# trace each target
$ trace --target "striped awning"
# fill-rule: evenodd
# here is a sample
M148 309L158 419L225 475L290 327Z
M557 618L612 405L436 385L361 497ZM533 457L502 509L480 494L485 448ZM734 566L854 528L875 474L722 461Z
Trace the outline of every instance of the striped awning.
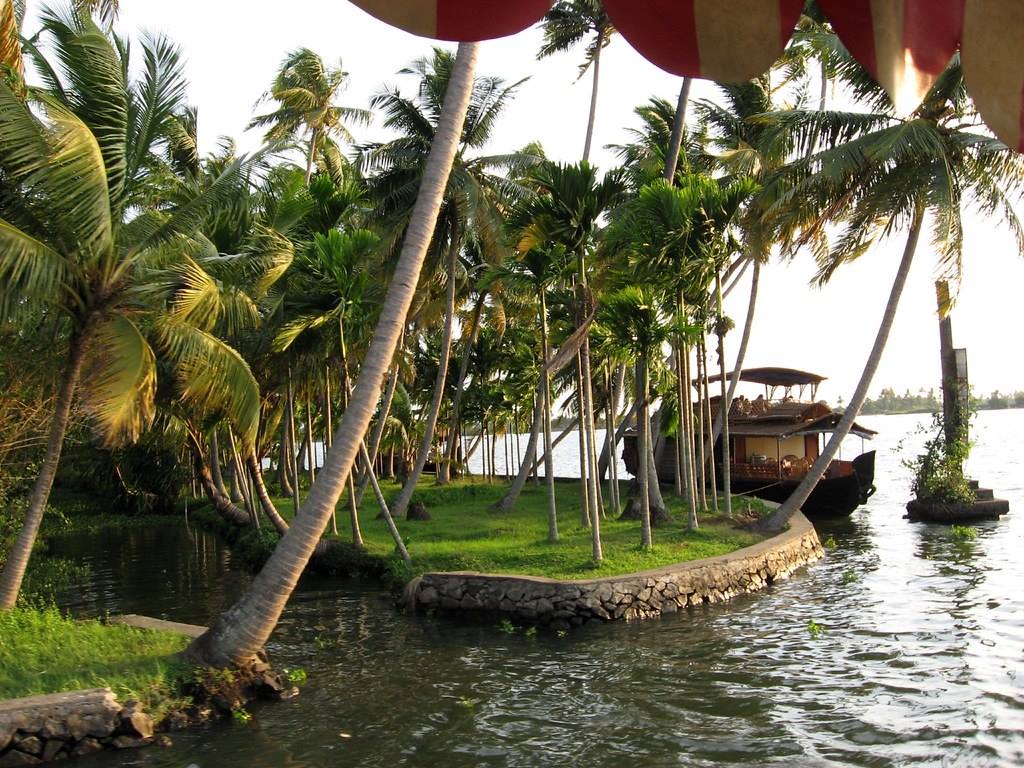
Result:
M888 91L900 112L910 114L957 50L961 50L965 76L977 107L993 131L1010 146L1024 152L1024 0L817 0L845 45ZM793 31L803 5L802 0L604 0L605 8L618 31L640 53L661 68L678 75L728 82L744 81L763 73L778 59ZM553 4L553 0L351 0L355 4L383 21L420 36L455 41L477 41L515 34L538 22Z

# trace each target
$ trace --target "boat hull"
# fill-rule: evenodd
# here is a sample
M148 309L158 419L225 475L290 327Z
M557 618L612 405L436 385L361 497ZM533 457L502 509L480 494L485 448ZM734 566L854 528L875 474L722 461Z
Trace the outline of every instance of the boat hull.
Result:
M813 518L846 517L867 501L875 492L874 479L875 452L871 451L860 456L852 461L854 472L843 476L821 478L800 510L807 516ZM752 480L737 478L732 480L731 485L734 494L749 494L768 501L784 503L798 486L801 479L783 480L766 486L763 480Z
M803 506L802 511L808 518L831 518L848 516L874 494L875 451L869 451L849 462L853 470L833 477L826 476L820 480ZM733 477L731 481L732 493L739 495L750 495L777 503L784 503L798 486L802 478L784 479L772 481L761 478L749 478ZM635 441L628 436L624 440L624 458L628 472L636 473L636 452ZM670 454L667 460L658 461L659 479L666 484L673 482L674 454ZM722 489L722 476L718 471L718 487Z

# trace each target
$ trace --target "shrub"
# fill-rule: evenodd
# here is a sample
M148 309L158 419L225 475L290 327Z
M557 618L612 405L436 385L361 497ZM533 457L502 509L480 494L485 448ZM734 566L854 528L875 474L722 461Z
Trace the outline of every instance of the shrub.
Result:
M930 430L932 435L925 444L925 451L913 459L904 461L904 466L913 472L911 489L917 501L927 504L966 504L974 501L975 495L964 472L964 463L970 452L971 445L968 439L969 417L960 420L962 427L958 436L951 442L946 440L944 416L934 413Z

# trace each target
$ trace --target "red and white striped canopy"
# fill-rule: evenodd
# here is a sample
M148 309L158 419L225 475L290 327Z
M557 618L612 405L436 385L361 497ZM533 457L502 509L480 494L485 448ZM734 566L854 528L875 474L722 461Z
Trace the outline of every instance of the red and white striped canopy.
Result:
M1024 149L1024 0L817 0L846 46L889 92L900 112L911 113L959 47L962 53L965 75L978 108L994 132L1012 148ZM604 0L604 5L617 30L640 53L660 67L675 74L727 82L745 81L764 72L778 59L792 33L803 4L802 0ZM421 36L454 41L477 41L515 34L538 22L553 4L553 0L351 0L356 5L389 24Z

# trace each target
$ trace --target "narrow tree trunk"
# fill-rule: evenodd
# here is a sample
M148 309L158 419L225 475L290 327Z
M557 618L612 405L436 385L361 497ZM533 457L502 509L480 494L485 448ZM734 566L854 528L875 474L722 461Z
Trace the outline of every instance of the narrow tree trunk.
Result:
M540 317L543 367L541 375L541 393L537 399L543 411L543 427L545 458L545 471L548 494L548 541L553 542L559 541L556 495L552 449L551 393L549 365L550 356L546 298L542 289L540 293ZM532 460L522 462L521 467L533 464Z
M217 488L213 478L211 469L204 459L199 445L194 443L194 455L198 477L205 493L215 510L226 522L241 527L248 527L252 525L252 519L248 512L235 505L231 500L221 489Z
M744 369L745 359L751 336L756 312L756 307L759 290L759 286L761 266L757 259L752 259L754 266L749 304L740 345L734 370L734 375L729 385L728 398L730 402L735 398L735 393ZM715 421L714 430L710 439L712 446L722 432L722 417L721 411Z
M690 91L692 84L692 78L683 78L677 104L669 147L667 149L664 179L674 184L685 126Z
M209 464L214 482L219 491L226 496L230 496L225 483L221 469L220 452L217 431L215 427L211 434L209 449Z
M453 470L457 456L461 404L472 351L476 344L479 336L480 322L486 295L482 292L477 301L472 321L472 329L464 344L451 409L449 424L447 449L443 461L439 462L437 476L438 484L446 484L454 475Z
M524 457L518 473L504 497L490 508L495 512L507 512L513 508L529 477L536 453L539 436L542 430L543 422L543 395L542 386L538 384L538 388L531 425L530 437L527 444Z
M732 517L731 466L731 452L729 422L729 416L731 408L731 401L729 397L728 380L725 351L725 332L722 325L723 309L721 271L719 268L716 272L716 298L718 322L717 334L718 344L718 354L720 366L721 399L719 412L722 422L722 465L723 489L726 517Z
M46 453L41 466L39 475L29 497L28 506L21 529L9 553L0 581L0 610L7 611L15 607L24 576L38 533L57 469L69 420L75 391L81 374L88 336L84 331L76 330L71 337L62 383L55 402L55 409L51 421Z
M646 362L642 358L637 362L636 373L636 396L639 404L638 417L638 454L639 462L638 475L641 510L641 545L645 550L653 547L651 524L651 507L649 493L650 480L649 451L650 433L650 420L648 395Z
M281 430L279 460L278 465L278 480L281 490L282 495L292 497L294 492L290 479L290 462L291 448L289 444L290 440L288 409L286 405L284 417L281 423Z
M385 521L399 553L406 564L411 564L412 558L402 538L384 497L375 475L365 443L360 443L361 458L367 467L367 475L381 510L381 514Z
M819 457L803 480L781 507L762 522L761 527L766 532L780 532L805 502L831 463L860 413L888 340L899 304L919 241L924 219L924 210L919 207L916 211L906 245L875 340L857 387L835 431Z
M577 406L579 413L579 422L578 442L580 477L581 511L581 525L585 528L589 528L591 524L591 510L589 490L587 479L587 452L585 421L583 414L585 410L585 401L583 393L582 372L582 363L579 355L577 355L576 387Z
M294 518L298 518L300 511L300 480L296 450L295 413L295 400L291 372L289 367L287 379L287 410L288 434L290 445L288 457L293 486L292 491L292 496L294 508Z
M422 441L411 472L394 506L393 515L400 519L404 517L423 471L433 445L434 434L444 395L451 350L453 334L456 296L456 279L455 275L459 245L457 238L449 247L447 270L448 276L446 298L445 321L432 402L427 417Z
M390 412L397 387L399 375L398 366L396 362L388 379L384 397L380 407L379 417L374 429L368 449L370 460L368 466L372 466L377 460L380 446L387 420L390 416ZM360 481L356 498L357 506L361 503L369 478L368 474L364 473Z
M250 663L269 638L303 570L315 550L343 489L380 396L383 378L393 358L395 349L417 286L453 164L468 107L479 43L462 43L459 48L435 137L400 257L387 292L374 338L363 362L359 381L338 431L334 447L317 484L312 488L304 512L281 540L267 563L234 606L219 616L208 631L189 646L189 655L196 661L215 667L238 666Z
M317 460L312 416L313 406L313 397L308 397L306 405L306 439L308 470L311 486L315 481Z
M247 461L248 470L253 482L263 511L279 535L283 536L288 529L288 524L279 514L265 485L259 461L254 452L250 452Z
M589 162L592 149L596 120L600 80L601 57L605 39L605 30L601 29L598 34L593 63L593 72L592 91L583 158L583 162Z

